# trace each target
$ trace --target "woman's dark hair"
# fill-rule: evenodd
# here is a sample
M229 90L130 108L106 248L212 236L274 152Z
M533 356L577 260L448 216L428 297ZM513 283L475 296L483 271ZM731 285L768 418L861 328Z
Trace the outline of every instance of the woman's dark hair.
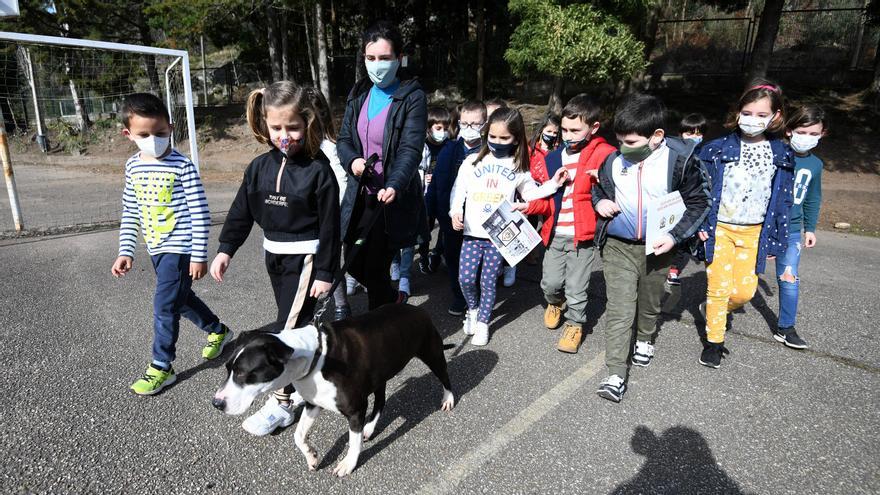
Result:
M523 173L529 171L528 146L523 119L519 111L515 109L507 107L502 107L497 109L489 116L488 121L484 127L483 132L483 145L474 163L479 163L490 151L488 147L488 134L492 124L502 122L506 125L508 132L513 136L514 140L517 144L512 155L514 159L514 168L516 172Z
M791 131L797 128L811 126L817 124L822 124L823 130L827 132L830 126L830 122L824 110L817 105L808 103L799 106L795 108L788 118L785 126L787 130Z
M699 113L691 113L682 118L679 127L680 134L687 132L692 133L697 131L701 134L705 134L705 129L707 122L706 117Z
M537 147L538 143L542 140L542 136L544 128L549 125L555 125L558 130L561 124L561 119L559 115L552 113L548 113L540 124L536 129L532 139L530 141L530 155L533 155ZM556 138L547 146L551 150L555 148L559 141L561 132L558 132Z
M146 118L163 119L170 124L169 114L167 108L162 100L153 94L147 93L134 93L125 97L122 106L122 121L125 128L128 129L132 114Z
M384 39L390 43L395 56L400 56L403 51L403 41L400 31L393 24L386 20L380 20L373 24L364 31L362 38L361 51L364 52L368 44L378 41L380 39Z
M768 125L765 132L772 134L780 133L784 128L785 120L784 110L785 102L782 88L777 84L767 79L757 78L752 81L740 97L736 105L729 113L724 126L729 129L736 129L738 125L739 114L745 105L752 103L765 98L769 99L771 104L771 110L778 113Z
M658 97L640 93L633 93L626 96L617 108L614 116L613 127L615 134L624 135L633 134L650 138L657 129L665 129L667 117L666 107Z

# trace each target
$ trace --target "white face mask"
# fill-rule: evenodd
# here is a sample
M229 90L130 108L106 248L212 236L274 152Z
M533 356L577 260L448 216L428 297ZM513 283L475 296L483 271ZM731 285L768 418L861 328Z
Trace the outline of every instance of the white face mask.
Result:
M466 142L473 142L477 140L481 139L481 130L475 129L468 127L463 127L459 134Z
M438 143L440 143L446 140L448 136L448 132L444 130L440 131L432 130L431 132L431 136L434 141Z
M790 145L797 153L805 153L811 150L817 146L821 136L816 136L804 134L793 133L790 139Z
M164 155L168 150L170 146L170 137L163 137L152 135L148 137L133 140L141 151L147 155L158 158Z
M764 117L764 118L756 116L748 116L740 114L738 120L738 124L741 131L747 136L751 137L756 136L764 132L772 120L773 116Z
M390 60L365 61L366 70L371 81L380 88L385 88L391 85L396 79L396 75L400 63L398 59Z

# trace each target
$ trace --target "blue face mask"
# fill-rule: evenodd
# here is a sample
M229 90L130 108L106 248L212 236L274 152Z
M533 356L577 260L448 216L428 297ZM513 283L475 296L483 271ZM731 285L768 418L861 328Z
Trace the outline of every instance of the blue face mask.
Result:
M589 140L586 137L577 141L568 140L564 140L563 143L564 148L570 153L576 153L580 151L585 147Z
M699 136L693 136L689 138L688 139L692 141L696 144L700 144L702 142L703 138L701 135Z
M490 151L495 158L506 158L511 156L517 144L513 143L504 144L488 142L487 144Z
M398 59L390 60L365 61L366 70L371 81L380 88L385 88L394 83L400 63Z

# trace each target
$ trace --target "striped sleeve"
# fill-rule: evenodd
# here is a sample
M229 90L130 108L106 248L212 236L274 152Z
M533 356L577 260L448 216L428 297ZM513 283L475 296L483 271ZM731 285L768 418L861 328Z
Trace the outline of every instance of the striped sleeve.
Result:
M182 169L179 176L184 191L187 208L190 214L192 243L191 248L191 262L207 262L207 245L210 223L210 215L205 192L198 172L193 162L187 159L182 165Z
M122 197L122 214L120 223L119 242L119 249L118 256L127 256L133 258L137 243L139 229L140 225L139 216L139 210L131 178L130 167L126 165L125 180L125 185Z

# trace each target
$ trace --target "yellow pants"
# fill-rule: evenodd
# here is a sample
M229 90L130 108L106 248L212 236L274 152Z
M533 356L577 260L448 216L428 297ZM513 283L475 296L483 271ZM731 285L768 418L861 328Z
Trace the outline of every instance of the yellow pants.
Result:
M712 263L707 264L707 301L706 305L707 335L708 342L723 343L725 335L728 313L742 306L751 300L755 293L758 279L755 273L757 252L762 225L740 226L718 222L716 227L714 255Z

